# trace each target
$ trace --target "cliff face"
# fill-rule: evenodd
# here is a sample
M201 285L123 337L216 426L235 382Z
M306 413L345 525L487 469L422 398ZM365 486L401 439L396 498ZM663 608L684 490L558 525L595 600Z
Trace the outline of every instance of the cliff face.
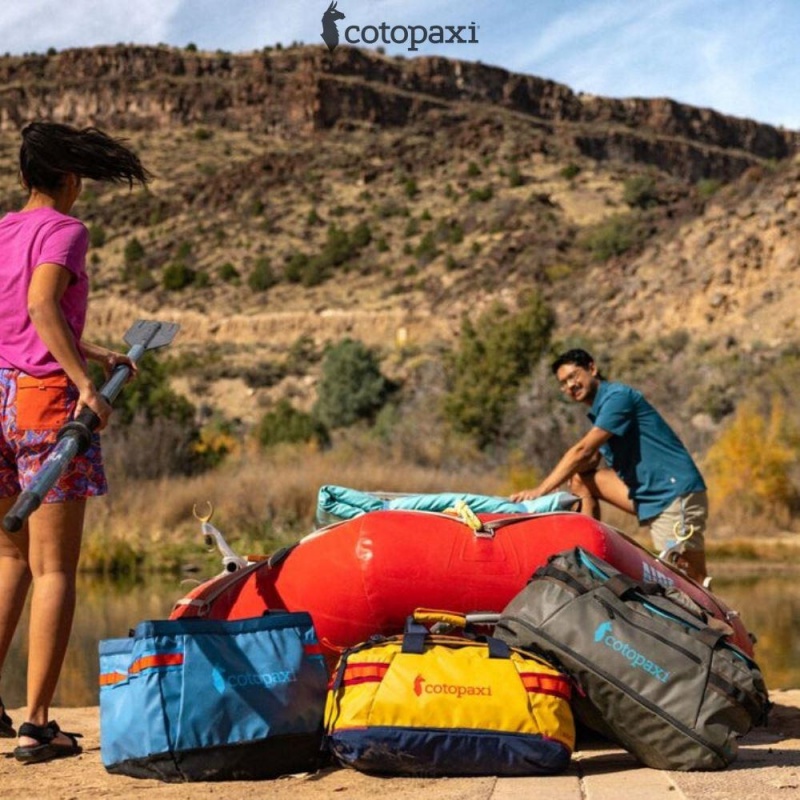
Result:
M652 342L694 340L722 350L781 352L796 340L800 263L799 134L662 99L615 100L576 94L561 84L482 65L438 58L398 59L346 48L303 47L250 54L206 54L173 49L119 46L0 60L0 153L13 160L20 126L37 117L103 127L127 137L156 177L147 191L87 184L77 213L93 229L91 337L113 341L133 318L166 315L183 326L174 350L185 361L175 377L228 415L252 422L280 396L308 409L314 400L314 371L295 371L296 350L318 356L326 345L350 335L385 354L434 353L457 339L464 313L476 319L497 300L511 308L531 287L541 292L556 314L558 339L589 340L617 353L638 337ZM0 207L13 209L23 200L13 168L0 170ZM134 239L143 253L136 261L127 252Z
M487 104L523 114L558 138L558 145L594 159L646 163L692 181L704 178L730 180L760 159L784 159L798 150L800 134L663 99L616 100L576 94L566 86L532 76L514 74L498 68L436 57L401 60L344 47L330 54L323 48L308 47L247 54L207 54L157 47L118 46L65 51L54 55L0 59L0 130L14 129L33 118L55 118L70 122L136 130L202 124L285 135L306 135L342 124L365 123L386 126L405 126L434 108L449 109L471 104Z

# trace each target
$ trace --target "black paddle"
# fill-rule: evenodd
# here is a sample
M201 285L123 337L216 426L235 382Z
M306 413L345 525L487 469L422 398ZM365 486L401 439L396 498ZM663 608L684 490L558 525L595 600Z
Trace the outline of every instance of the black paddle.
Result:
M86 451L91 443L92 433L99 423L99 418L90 408L84 407L75 419L67 423L59 430L56 444L27 489L21 493L12 507L3 519L3 527L10 533L18 532L29 515L39 507L43 499L75 456ZM139 320L125 333L124 340L130 347L127 357L135 364L148 351L168 345L174 338L179 328L178 324ZM131 369L128 365L118 364L107 381L100 389L100 393L109 403L113 403L130 375Z

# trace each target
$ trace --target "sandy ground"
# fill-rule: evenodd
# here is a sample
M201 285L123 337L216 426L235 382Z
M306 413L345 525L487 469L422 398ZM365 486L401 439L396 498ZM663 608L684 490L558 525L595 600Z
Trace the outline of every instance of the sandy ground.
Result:
M101 762L99 743L99 712L97 707L57 709L53 715L65 730L78 730L84 733L84 753L78 757L36 765L20 765L11 756L14 740L0 740L0 785L4 795L18 800L48 798L64 800L83 798L137 798L145 795L165 800L176 798L269 798L301 800L335 797L345 800L369 800L382 795L400 800L425 797L429 800L513 800L536 797L546 800L609 800L633 797L644 800L653 798L719 800L748 798L793 800L800 797L800 690L772 692L774 706L768 727L753 731L741 740L739 759L729 770L712 773L661 772L640 767L630 755L596 740L580 746L567 773L561 776L511 779L485 778L377 778L346 769L331 768L312 774L259 782L172 784L107 774ZM21 709L9 710L15 721L23 718Z

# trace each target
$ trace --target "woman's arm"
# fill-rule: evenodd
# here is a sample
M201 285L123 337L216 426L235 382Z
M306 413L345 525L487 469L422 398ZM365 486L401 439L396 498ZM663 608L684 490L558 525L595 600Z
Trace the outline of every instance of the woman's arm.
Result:
M37 266L33 273L28 293L28 313L38 335L69 378L77 386L79 393L76 414L86 405L100 418L99 429L105 426L111 412L111 406L100 394L91 379L60 306L60 301L71 279L71 273L65 268L55 263L47 263Z

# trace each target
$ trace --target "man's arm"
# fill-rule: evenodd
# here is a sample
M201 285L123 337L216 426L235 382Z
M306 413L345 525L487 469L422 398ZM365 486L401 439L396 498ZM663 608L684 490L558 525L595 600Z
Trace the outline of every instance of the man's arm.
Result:
M524 490L511 495L510 499L515 502L535 499L556 490L559 486L575 474L592 468L597 462L600 447L611 438L612 434L602 428L592 427L588 433L579 441L567 450L549 475L534 489Z

